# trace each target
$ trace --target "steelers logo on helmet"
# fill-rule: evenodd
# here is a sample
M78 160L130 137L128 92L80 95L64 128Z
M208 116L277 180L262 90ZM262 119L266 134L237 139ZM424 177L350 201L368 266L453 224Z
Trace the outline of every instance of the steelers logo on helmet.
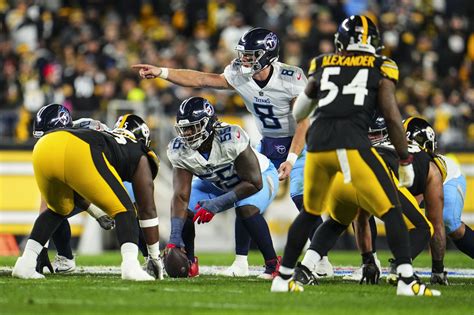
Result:
M175 128L179 137L182 139L186 146L194 150L200 147L203 142L214 132L214 125L217 120L214 108L209 101L201 97L191 97L182 102L177 113Z
M376 26L368 17L361 15L353 15L342 22L335 35L334 42L337 52L348 51L353 51L364 52L374 54L381 49L379 32Z
M142 118L137 115L131 114L125 114L127 115L120 116L114 126L114 130L123 129L127 130L132 133L135 139L144 143L148 148L151 143L150 133L150 129Z

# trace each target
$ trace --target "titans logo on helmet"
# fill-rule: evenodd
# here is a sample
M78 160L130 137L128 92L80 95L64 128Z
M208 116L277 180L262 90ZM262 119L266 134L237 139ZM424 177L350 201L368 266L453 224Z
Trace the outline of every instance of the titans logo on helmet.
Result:
M273 33L269 33L264 39L264 43L267 50L272 51L277 47L278 41L278 37Z

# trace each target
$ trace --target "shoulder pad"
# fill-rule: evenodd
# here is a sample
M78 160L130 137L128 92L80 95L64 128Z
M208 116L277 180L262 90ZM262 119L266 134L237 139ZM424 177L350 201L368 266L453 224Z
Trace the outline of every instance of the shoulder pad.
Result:
M383 76L394 81L396 83L398 82L399 78L399 70L397 65L396 62L389 58L384 56L377 56L380 61L380 70Z
M444 159L437 155L433 155L432 158L433 161L439 170L441 174L442 178L443 183L444 182L447 176L447 166L445 161L444 160Z
M148 160L149 160L152 171L152 175L153 179L157 176L159 170L160 162L159 158L157 156L153 150L148 149L147 154Z

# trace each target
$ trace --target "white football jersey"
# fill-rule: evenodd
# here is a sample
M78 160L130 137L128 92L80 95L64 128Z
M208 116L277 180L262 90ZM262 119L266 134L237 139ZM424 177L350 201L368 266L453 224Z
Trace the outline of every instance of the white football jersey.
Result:
M266 86L261 89L251 77L244 76L236 66L232 63L225 68L224 75L227 81L242 97L249 112L251 112L256 120L257 126L262 136L278 138L283 137L293 136L295 131L296 123L293 117L290 104L291 100L297 97L304 89L307 83L307 79L302 69L298 67L278 62L274 62L272 76Z
M173 167L185 169L202 179L210 182L216 187L224 191L228 191L241 182L234 167L234 162L239 155L249 146L249 138L246 132L240 126L221 123L221 126L216 129L211 151L208 159L204 158L198 151L187 147L179 136L170 141L167 152L168 157ZM269 162L268 158L253 150L259 161L261 172L265 171L269 166Z
M444 184L450 180L458 177L462 175L460 168L457 163L453 160L452 159L440 154L436 155L441 158L445 163L446 167L446 177L443 183Z

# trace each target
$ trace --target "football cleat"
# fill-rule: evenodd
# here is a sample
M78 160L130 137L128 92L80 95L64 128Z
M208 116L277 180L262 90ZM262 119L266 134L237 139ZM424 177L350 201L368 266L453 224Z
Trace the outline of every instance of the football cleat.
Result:
M332 264L329 261L327 256L323 256L319 262L316 265L314 272L320 277L332 277L334 276L334 272Z
M318 285L317 277L304 265L300 263L298 263L295 269L294 276L293 274L293 279L298 283L302 284L303 285Z
M271 280L275 278L278 274L279 269L281 261L281 256L279 256L275 259L269 260L265 262L265 271L256 278L267 280Z
M365 264L362 267L362 277L360 281L359 280L359 284L363 284L365 279L365 284L378 284L378 283L380 276L380 270L379 270L377 265L373 262Z
M36 271L36 261L30 261L26 259L23 257L19 257L16 262L14 267L12 271L12 276L16 278L27 279L43 279L46 277Z
M148 256L147 258L146 256L146 265L145 269L147 273L155 278L155 279L162 280L164 276L163 277L164 271L164 267L162 259L159 256L158 259L154 259Z
M277 275L272 281L271 292L303 292L304 290L303 285L299 283L292 278L286 280L281 277L281 276Z
M198 277L199 275L199 266L198 257L194 256L194 261L190 261L190 265L188 273L188 277L192 278L193 277Z
M434 284L449 285L449 284L446 271L445 271L441 273L436 273L432 272L430 279L430 284Z
M55 273L64 273L73 272L76 268L75 258L73 256L73 259L69 259L65 257L60 255L56 255L52 263L53 268Z
M397 288L397 295L404 296L440 296L441 292L437 290L430 289L418 279L414 277L404 278L400 276L398 281Z
M245 277L249 276L249 268L248 261L238 261L236 260L232 263L233 264L219 274L220 275L230 277Z
M133 260L131 260L123 261L121 265L121 277L123 280L142 281L153 281L156 279L141 268L138 258Z

